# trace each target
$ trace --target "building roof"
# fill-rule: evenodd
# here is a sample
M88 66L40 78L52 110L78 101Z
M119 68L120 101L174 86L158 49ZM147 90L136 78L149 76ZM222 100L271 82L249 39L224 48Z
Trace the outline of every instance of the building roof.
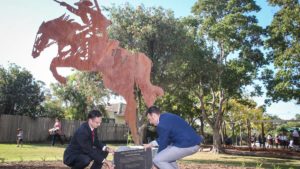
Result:
M106 106L106 111L110 113L112 112L116 114L114 115L120 116L124 116L125 108L126 108L126 104L124 103L113 103L115 104L110 104Z

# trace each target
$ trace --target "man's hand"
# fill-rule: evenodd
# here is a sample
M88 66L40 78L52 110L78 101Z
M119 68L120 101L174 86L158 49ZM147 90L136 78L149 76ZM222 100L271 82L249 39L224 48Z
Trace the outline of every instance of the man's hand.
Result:
M106 147L106 151L112 154L114 154L115 151L113 151L115 150L109 147Z
M149 148L152 148L153 147L152 144L143 144L145 150Z
M157 167L153 165L151 169L159 169Z
M104 162L104 166L105 164L108 168L109 169L114 169L114 166L112 162L108 160L104 160L103 164Z

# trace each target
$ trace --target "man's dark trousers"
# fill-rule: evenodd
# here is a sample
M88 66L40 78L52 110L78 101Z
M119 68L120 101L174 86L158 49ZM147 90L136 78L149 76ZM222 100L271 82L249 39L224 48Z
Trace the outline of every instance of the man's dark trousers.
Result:
M89 165L92 160L89 156L84 154L81 154L77 156L74 161L70 166L73 168L71 169L83 169ZM101 168L103 164L104 163L100 163L100 164L94 161L91 167L91 169L101 169ZM107 151L105 154L104 152L104 157L106 158L108 154Z

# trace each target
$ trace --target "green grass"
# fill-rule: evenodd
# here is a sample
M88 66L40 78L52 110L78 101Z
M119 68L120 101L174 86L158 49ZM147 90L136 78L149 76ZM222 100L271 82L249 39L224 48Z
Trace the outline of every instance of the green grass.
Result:
M215 154L206 152L201 152L185 158L179 161L183 163L208 164L221 164L229 166L249 167L271 169L296 169L300 168L300 160L285 159L271 158L260 157L242 156L237 156L220 154L220 155ZM8 162L37 161L45 161L62 160L65 146L58 145L53 147L49 144L25 144L22 148L18 147L14 144L0 144L0 165L4 162ZM108 146L115 148L120 145L114 144L109 144ZM112 160L111 154L107 159Z
M51 145L49 144L26 144L22 146L24 147L16 147L16 144L0 144L0 162L4 160L5 162L18 161L46 161L61 160L63 157L63 152L65 148L65 147L61 146L57 146L51 147Z
M24 147L16 147L16 144L0 144L0 163L6 162L10 162L35 161L49 161L62 160L63 158L63 153L66 147L66 144L65 146L57 145L53 147L49 144L26 144L22 146ZM111 154L110 156L109 154L108 159L112 160L112 158ZM108 145L111 147L115 147L118 145Z

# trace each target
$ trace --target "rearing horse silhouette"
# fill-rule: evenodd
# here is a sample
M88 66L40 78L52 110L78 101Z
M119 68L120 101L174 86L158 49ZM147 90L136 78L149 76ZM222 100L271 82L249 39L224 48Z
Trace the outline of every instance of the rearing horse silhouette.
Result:
M104 85L108 88L124 97L127 103L125 111L125 119L132 133L135 144L140 144L141 142L137 128L136 103L134 92L134 87L135 85L140 88L145 102L148 107L152 105L158 96L163 96L163 90L159 87L151 84L150 79L150 75L152 64L151 60L143 53L133 53L123 48L119 47L119 41L115 40L107 39L100 37L95 37L91 38L89 43L95 54L87 57L81 57L85 54L80 39L83 38L76 34L76 30L80 29L80 25L74 22L63 15L59 18L42 23L37 33L37 35L32 52L34 58L38 57L43 50L56 42L58 46L58 54L53 59L50 66L53 75L60 83L66 83L66 78L58 74L56 67L71 67L81 71L89 71L102 73ZM65 50L68 46L69 50Z

